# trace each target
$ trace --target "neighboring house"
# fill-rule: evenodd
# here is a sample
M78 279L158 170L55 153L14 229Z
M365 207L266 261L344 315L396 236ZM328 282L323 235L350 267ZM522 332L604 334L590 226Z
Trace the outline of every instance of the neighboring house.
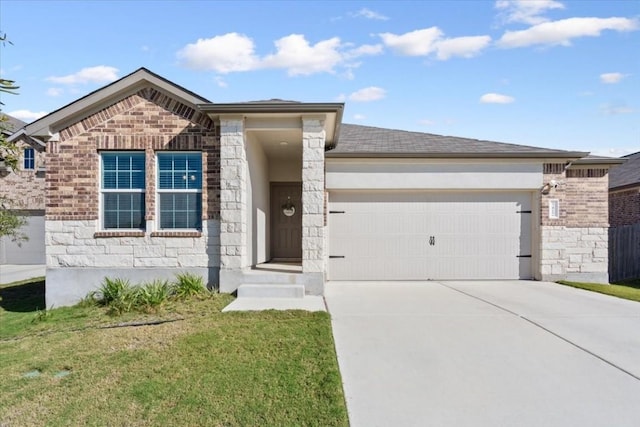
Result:
M621 157L626 160L624 164L617 166L611 170L609 186L609 220L611 228L610 235L610 281L616 281L634 278L640 278L640 152Z
M609 218L610 226L613 227L636 224L640 224L640 152L621 157L627 161L622 164L612 169L610 174L609 187Z
M44 191L45 186L44 167L45 144L37 139L24 136L16 141L20 158L16 170L12 170L0 159L0 198L4 200L5 207L15 210L20 214L27 217L27 223L21 230L29 239L20 243L13 242L7 237L0 238L0 264L45 264L44 223L44 214L45 210ZM8 119L3 124L5 128L2 133L10 141L16 139L15 135L19 134L26 123L13 117L0 113Z
M585 152L574 152L363 126L342 124L343 103L301 103L276 100L227 104L215 104L143 68L26 126L24 136L47 141L46 233L47 251L47 306L73 303L97 287L104 276L125 277L135 280L173 276L179 270L200 273L224 292L234 292L240 285L276 283L311 294L323 294L325 280L568 279L607 282L608 160L587 158ZM270 261L289 262L281 265L262 265Z

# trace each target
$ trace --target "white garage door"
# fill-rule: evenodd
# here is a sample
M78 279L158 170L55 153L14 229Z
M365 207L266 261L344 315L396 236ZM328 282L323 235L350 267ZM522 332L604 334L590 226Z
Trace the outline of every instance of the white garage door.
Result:
M330 193L329 216L329 280L414 280L481 279L531 279L531 192L425 192L405 191L383 192L344 191Z

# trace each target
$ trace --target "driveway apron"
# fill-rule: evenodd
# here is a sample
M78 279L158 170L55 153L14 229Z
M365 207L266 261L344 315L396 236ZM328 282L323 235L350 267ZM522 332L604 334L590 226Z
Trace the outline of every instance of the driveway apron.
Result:
M329 282L325 293L330 312L351 426L639 426L640 420L640 304L543 282L510 281L484 282Z

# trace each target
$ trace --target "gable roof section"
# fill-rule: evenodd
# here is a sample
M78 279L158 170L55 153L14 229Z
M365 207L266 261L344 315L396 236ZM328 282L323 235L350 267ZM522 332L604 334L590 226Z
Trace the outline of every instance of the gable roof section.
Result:
M342 124L337 145L326 153L326 157L405 157L460 158L551 158L576 159L587 156L587 152L573 152L474 139L407 131L348 124Z
M142 67L135 71L108 85L96 90L81 98L27 125L25 129L27 135L41 138L46 140L63 128L106 107L111 104L132 94L146 86L151 85L163 92L168 93L182 102L195 108L197 104L210 101Z
M24 127L27 123L21 120L4 113L0 113L1 116L7 118L3 122L2 127L2 133L6 135L10 135L18 131Z
M634 153L621 157L621 159L626 159L625 163L616 167L611 169L609 175L609 189L620 189L640 186L640 152Z

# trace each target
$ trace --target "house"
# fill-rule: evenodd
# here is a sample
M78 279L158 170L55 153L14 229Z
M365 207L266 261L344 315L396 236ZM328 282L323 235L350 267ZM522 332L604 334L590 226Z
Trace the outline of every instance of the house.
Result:
M4 264L45 264L44 223L45 206L44 193L45 186L44 167L45 144L37 139L24 136L17 141L19 156L17 170L13 170L0 160L0 199L7 208L15 210L21 215L26 216L27 222L21 231L29 240L17 243L5 236L0 238L0 266ZM3 134L10 141L15 139L14 135L19 134L26 123L13 117L1 113L5 118Z
M178 271L190 271L204 276L224 293L239 290L242 295L263 291L322 294L327 280L527 279L608 281L608 160L590 158L584 153L346 124L342 124L343 103L302 103L277 100L223 104L215 103L142 68L24 127L23 136L47 142L46 227L47 261L47 306L72 304L97 287L104 276L125 277L135 280L173 276Z
M624 164L617 166L611 170L609 186L609 220L611 228L610 233L610 280L613 282L627 279L640 278L640 152L621 157L626 160Z
M636 224L640 224L640 152L621 157L626 160L626 162L612 169L610 174L609 187L609 218L610 226L613 227Z

